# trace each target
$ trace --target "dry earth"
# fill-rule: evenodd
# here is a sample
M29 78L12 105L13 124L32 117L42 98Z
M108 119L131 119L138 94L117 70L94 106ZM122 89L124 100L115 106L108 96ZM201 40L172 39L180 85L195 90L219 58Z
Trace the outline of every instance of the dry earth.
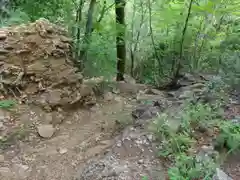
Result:
M95 107L90 110L81 110L70 113L64 118L64 122L57 128L57 130L51 138L45 139L41 139L33 129L26 139L16 142L11 146L6 149L1 151L1 162L0 174L1 179L31 179L42 180L40 179L49 180L69 180L73 178L81 165L85 164L86 161L95 155L103 153L112 145L113 141L115 119L116 117L129 118L129 112L123 109L126 105L129 110L129 105L123 104L124 100L119 100L119 96L116 101L111 103L109 102L100 107ZM38 109L38 111L30 110L27 112L22 113L25 119L22 120L41 122L41 117L45 113Z

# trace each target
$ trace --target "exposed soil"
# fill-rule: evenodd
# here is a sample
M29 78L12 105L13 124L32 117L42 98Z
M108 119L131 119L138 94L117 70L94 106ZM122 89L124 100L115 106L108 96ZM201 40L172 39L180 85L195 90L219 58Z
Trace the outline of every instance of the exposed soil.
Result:
M73 179L80 166L84 164L89 159L96 155L103 153L112 145L113 141L112 135L116 132L115 126L116 118L128 118L131 111L130 105L124 104L125 100L119 100L108 103L103 104L101 107L95 107L90 110L80 110L70 113L64 118L64 122L58 127L58 131L49 139L42 139L35 134L37 133L31 134L24 140L15 142L15 144L1 151L1 156L4 156L4 160L1 160L0 176L2 180L9 179L18 179L55 180L67 180ZM40 113L33 110L29 113L34 114L29 120L39 119Z
M225 172L231 177L235 180L239 179L240 177L240 153L236 153L234 154L229 157L228 158L224 164L223 167Z

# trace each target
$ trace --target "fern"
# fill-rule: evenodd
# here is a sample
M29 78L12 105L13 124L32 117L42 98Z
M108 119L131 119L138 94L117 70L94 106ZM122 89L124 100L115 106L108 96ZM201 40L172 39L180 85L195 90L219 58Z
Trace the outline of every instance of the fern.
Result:
M16 104L16 102L11 100L1 100L0 103L0 108L7 109L11 108L12 107Z

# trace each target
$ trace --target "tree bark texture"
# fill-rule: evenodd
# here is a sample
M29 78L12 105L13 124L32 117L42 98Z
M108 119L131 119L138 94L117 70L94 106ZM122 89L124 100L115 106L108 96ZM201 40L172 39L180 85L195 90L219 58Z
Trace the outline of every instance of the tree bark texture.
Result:
M125 35L125 10L124 12L126 2L124 1L126 0L115 0L115 7L116 19L117 35L116 40L117 58L117 75L116 80L118 81L122 81L124 80L125 66L126 58L126 54ZM118 29L119 25L124 28L122 28Z
M81 69L84 69L84 63L87 59L86 57L89 44L90 44L93 25L93 17L94 9L96 4L96 0L91 0L90 2L88 11L87 16L87 20L86 25L85 32L83 40L83 47L80 52L80 59L82 63L81 62L82 66Z

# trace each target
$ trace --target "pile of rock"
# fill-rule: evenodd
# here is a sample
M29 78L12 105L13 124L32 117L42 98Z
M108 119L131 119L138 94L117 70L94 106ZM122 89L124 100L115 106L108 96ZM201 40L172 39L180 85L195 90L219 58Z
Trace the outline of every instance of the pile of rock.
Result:
M80 101L83 103L86 96L93 96L93 91L82 84L82 76L73 65L73 63L69 60L71 39L67 37L67 32L63 29L51 23L45 19L40 19L35 22L12 27L8 27L0 29L0 90L1 96L9 96L10 94L16 97L24 97L28 100L44 107L48 107L49 110L55 106L64 106L70 104L74 104Z

